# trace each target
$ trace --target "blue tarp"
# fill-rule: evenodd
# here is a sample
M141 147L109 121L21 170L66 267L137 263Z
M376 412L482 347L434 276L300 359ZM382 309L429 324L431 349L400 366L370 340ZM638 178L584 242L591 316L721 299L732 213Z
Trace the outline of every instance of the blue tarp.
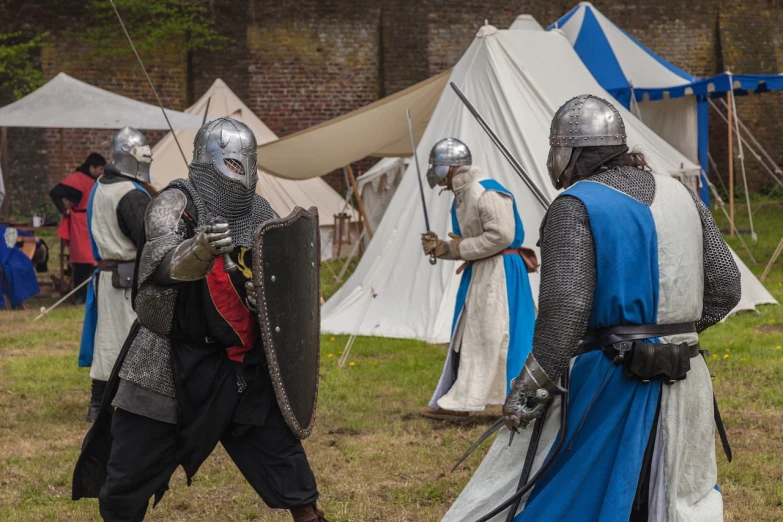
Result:
M0 309L6 306L3 294L7 296L11 307L16 307L20 305L26 300L36 295L40 292L34 267L30 259L16 246L7 246L5 238L7 227L0 224ZM18 230L19 235L31 235Z

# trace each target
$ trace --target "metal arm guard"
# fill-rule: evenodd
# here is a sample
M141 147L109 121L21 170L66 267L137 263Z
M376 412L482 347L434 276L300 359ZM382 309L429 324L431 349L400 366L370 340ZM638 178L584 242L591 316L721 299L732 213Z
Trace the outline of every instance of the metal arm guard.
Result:
M511 388L524 387L526 397L537 399L536 402L545 402L550 398L564 393L566 390L551 379L532 353L530 353L527 358L520 374L513 384Z
M203 232L196 236L183 242L164 257L153 274L153 279L157 284L169 285L199 280L206 276L211 270L215 260L212 249L206 236Z
M519 376L511 382L511 390L503 406L503 412L506 425L509 429L515 430L519 427L525 428L528 423L539 416L545 404L553 397L563 394L566 390L554 382L540 365L532 353L528 357Z

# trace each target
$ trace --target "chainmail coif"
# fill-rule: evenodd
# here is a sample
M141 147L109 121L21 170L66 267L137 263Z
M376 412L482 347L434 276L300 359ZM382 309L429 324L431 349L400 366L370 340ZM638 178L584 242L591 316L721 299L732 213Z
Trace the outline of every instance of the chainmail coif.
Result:
M534 331L533 354L552 380L557 380L567 366L587 328L596 284L595 251L587 210L581 201L573 197L564 196L556 199L552 204L541 226L541 280L539 300L539 313ZM703 232L704 282L703 313L696 325L699 332L718 322L732 310L741 296L740 275L729 250L708 210L695 195L690 193L701 219ZM655 196L656 186L652 173L631 167L621 167L601 171L589 177L590 181L598 182L617 189L650 207Z
M223 175L210 163L191 162L188 180L177 180L190 194L199 213L199 224L203 227L211 218L220 217L228 222L234 246L251 247L255 229L263 222L278 217L266 200L255 193L253 188L248 188L238 180L234 180Z

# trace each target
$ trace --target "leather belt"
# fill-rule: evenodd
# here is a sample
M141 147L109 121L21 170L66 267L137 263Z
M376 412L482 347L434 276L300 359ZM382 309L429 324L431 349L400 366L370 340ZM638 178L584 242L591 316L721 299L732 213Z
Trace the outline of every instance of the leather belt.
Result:
M476 261L481 261L492 258L497 256L506 255L522 255L520 247L515 249L510 248L501 251L494 255L479 259L470 261L466 261L461 265L460 265L456 271L457 275L461 274L466 268Z
M577 355L624 341L632 341L678 334L696 333L695 322L649 325L619 325L605 328L588 330L577 350Z
M579 346L576 351L575 356L601 349L611 360L622 352L626 352L632 348L633 341L621 341L608 345L594 346L584 347L584 343ZM693 345L688 345L689 353L689 358L694 358L700 355L702 351L700 345L697 343Z
M116 269L119 262L122 262L118 260L97 260L97 266L98 270L102 272L110 272Z

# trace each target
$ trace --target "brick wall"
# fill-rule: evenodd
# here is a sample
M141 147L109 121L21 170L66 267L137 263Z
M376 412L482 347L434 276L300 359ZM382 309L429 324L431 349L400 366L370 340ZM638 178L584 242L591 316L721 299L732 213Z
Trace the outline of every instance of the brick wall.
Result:
M534 1L480 0L399 0L384 3L361 0L255 0L239 5L229 0L210 0L208 5L218 31L230 40L221 50L186 53L179 42L165 42L154 56L144 57L165 104L182 110L201 95L220 76L276 134L283 136L338 116L398 91L456 64L485 20L503 29L521 13L533 14L545 28L575 5L575 0ZM775 72L783 70L783 3L779 0L693 0L687 3L676 0L595 0L594 5L649 48L685 70L702 77L730 68L735 72ZM52 46L43 51L39 64L49 78L61 70L108 90L150 102L153 98L131 55L113 60L96 59L81 41L62 38L62 28L77 28L85 1L67 0L55 10L42 0L7 0L0 5L0 32L19 30L31 35L47 29L53 33ZM65 157L60 157L59 131L9 130L12 181L25 187L11 198L20 209L29 209L54 180L73 169L89 151L105 152L110 133L95 131L65 131ZM783 129L781 93L738 99L738 112L777 161L783 164L783 142L776 139ZM726 125L713 117L711 148L722 172L726 171ZM751 190L767 188L769 180L746 153ZM341 172L326 178L338 189L345 188ZM0 92L0 103L9 102L7 94ZM115 45L124 45L118 30ZM357 170L367 168L367 161L355 166Z

